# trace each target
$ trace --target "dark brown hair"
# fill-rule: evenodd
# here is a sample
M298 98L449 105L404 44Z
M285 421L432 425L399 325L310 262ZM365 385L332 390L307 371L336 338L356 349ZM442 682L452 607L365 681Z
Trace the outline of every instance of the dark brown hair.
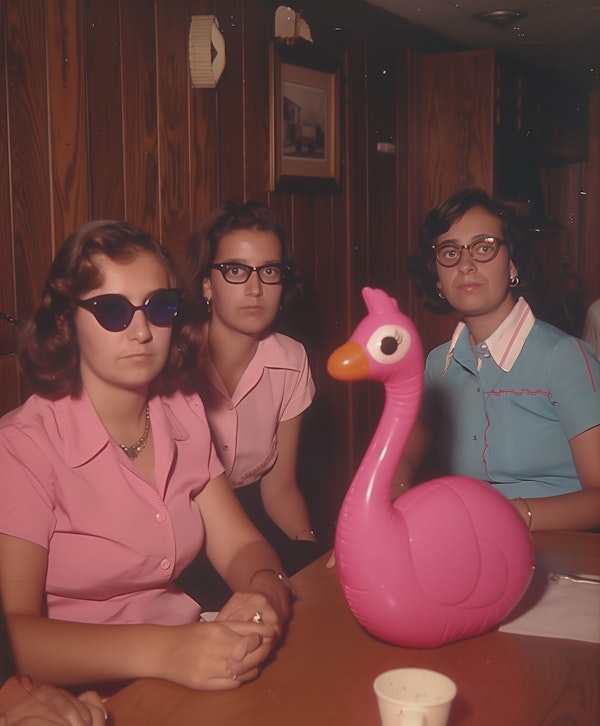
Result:
M167 272L172 287L178 287L176 269L168 251L143 230L127 222L111 220L97 220L83 225L70 235L55 257L45 283L38 308L26 323L20 337L19 354L20 365L35 393L54 400L69 395L79 395L82 387L79 366L79 349L73 315L76 300L81 299L84 294L100 286L102 282L102 274L95 261L96 255L103 255L113 260L126 262L143 251L150 252L161 262ZM194 366L197 357L195 348L183 330L186 317L184 313L174 321L170 352L164 369L157 384L165 392L172 390L183 373Z
M192 233L188 240L186 257L182 273L184 284L188 298L201 317L204 310L202 298L202 287L204 279L210 275L210 265L214 262L218 245L221 239L228 234L237 230L248 230L269 231L275 233L281 245L282 263L289 268L288 274L284 277L281 303L285 306L301 295L301 281L290 254L284 231L272 210L267 206L255 201L242 202L237 200L230 200L222 203L209 214Z
M440 299L437 286L438 278L434 252L432 248L438 237L446 232L472 208L478 207L497 217L502 223L504 239L508 249L510 258L516 267L521 281L525 280L529 270L532 258L530 245L518 220L510 208L492 199L482 188L466 188L455 193L428 213L419 233L420 254L409 258L409 274L425 307L431 311L440 313L451 312L452 308L445 299Z

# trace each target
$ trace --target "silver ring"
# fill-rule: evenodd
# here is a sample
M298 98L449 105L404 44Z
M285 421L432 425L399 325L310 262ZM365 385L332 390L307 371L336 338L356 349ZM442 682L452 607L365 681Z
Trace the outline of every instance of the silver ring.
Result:
M256 611L252 618L252 622L259 623L263 622L263 615L260 611Z

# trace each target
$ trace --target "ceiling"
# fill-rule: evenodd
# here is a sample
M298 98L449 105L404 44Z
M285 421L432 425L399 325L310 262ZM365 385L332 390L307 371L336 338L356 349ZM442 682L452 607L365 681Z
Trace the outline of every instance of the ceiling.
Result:
M403 18L413 24L421 26L470 48L484 48L501 50L507 54L589 87L600 85L600 0L366 0L371 4L384 9ZM516 9L528 14L504 28L493 27L472 18L479 13L499 9Z

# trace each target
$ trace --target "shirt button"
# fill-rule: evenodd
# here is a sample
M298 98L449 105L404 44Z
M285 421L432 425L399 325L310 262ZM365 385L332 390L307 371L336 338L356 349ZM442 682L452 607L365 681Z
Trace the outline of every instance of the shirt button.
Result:
M160 565L161 569L166 570L170 569L171 565L171 564L170 560L165 558L160 563Z
M228 451L229 450L229 446L228 445L224 445L223 448L224 451Z
M487 344L483 343L481 345L481 349L483 350L487 350L488 348Z
M477 441L478 437L477 435L473 435L472 439L473 441Z
M234 408L233 404L229 403L227 405L228 410L230 410L230 411L234 409Z
M492 356L491 355L488 351L487 353L485 353L483 357L487 359L488 359Z
M159 512L158 511L155 515L155 520L156 518L157 523L164 523L166 519L166 517L163 513Z

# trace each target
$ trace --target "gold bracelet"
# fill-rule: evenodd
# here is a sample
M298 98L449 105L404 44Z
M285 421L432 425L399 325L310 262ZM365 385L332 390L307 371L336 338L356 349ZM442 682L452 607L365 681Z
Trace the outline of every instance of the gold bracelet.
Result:
M297 540L299 539L301 535L305 534L309 534L315 537L317 536L315 531L312 529L303 529L295 535L294 539Z
M528 517L528 524L527 522L528 530L531 531L532 530L533 518L533 516L528 500L524 498L518 496L517 500L522 501L525 505Z
M273 575L288 588L292 595L296 598L296 593L292 583L288 576L281 570L273 568L260 568L254 572L250 578L250 586L252 583L252 581L255 576L260 573L263 572L271 573Z

